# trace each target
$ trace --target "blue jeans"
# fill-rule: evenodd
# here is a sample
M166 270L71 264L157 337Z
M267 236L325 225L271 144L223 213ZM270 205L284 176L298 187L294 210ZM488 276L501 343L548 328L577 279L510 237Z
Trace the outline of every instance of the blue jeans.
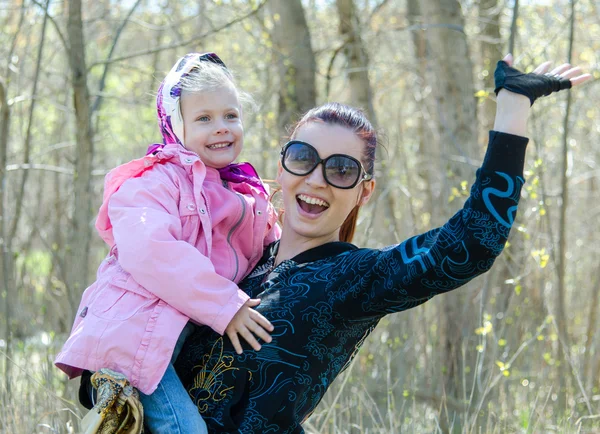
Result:
M208 434L207 427L198 410L176 374L173 363L177 358L185 340L193 330L193 325L189 322L182 332L178 340L170 363L156 390L150 395L140 394L140 400L143 406L145 424L152 434Z

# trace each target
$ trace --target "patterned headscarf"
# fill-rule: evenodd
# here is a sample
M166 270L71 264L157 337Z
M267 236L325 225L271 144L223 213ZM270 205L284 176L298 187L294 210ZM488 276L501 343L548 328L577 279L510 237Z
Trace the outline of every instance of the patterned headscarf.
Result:
M165 145L174 143L179 144L183 144L181 140L183 136L183 121L180 107L181 85L181 80L197 66L199 62L211 62L221 66L226 70L226 66L218 56L214 53L207 53L203 54L195 53L189 53L177 61L171 70L164 79L159 88L157 98L157 111L159 124Z
M222 67L229 73L223 61L214 53L189 53L176 62L159 87L157 98L157 111L159 124L163 138L163 144L153 144L148 147L147 155L156 152L166 145L173 144L184 145L181 139L184 135L183 120L180 107L181 81L200 62L211 62ZM219 170L221 178L230 182L246 182L266 193L265 187L253 167L248 163L229 164Z

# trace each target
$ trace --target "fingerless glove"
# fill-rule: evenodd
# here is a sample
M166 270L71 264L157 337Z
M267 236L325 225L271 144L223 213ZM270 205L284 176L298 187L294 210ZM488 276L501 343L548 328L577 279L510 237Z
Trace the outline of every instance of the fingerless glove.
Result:
M509 91L523 95L529 98L532 106L536 99L564 89L568 89L572 87L570 79L561 78L560 76L549 75L543 75L531 73L524 73L512 67L502 60L498 62L494 75L495 83L495 92L497 96L499 92L503 88Z

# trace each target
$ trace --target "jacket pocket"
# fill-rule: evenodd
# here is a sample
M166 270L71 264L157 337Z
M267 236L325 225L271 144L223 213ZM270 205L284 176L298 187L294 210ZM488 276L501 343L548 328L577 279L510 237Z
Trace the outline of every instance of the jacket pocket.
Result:
M200 218L198 209L192 194L183 194L180 199L179 206L179 214L182 226L182 239L189 241L193 244L198 235L200 224Z
M91 307L92 314L100 318L114 320L125 320L130 318L135 314L153 309L155 305L159 302L159 298L141 286L130 276L119 275L112 279L101 288L94 303Z

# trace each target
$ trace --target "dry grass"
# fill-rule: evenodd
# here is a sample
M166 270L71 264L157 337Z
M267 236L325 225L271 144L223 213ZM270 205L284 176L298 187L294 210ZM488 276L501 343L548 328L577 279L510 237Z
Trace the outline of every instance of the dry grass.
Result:
M77 421L82 417L82 411L76 402L77 382L68 382L63 374L52 363L59 344L48 335L43 334L36 338L26 341L17 341L14 346L10 360L10 385L6 381L6 357L5 348L0 348L0 356L3 360L0 371L2 380L0 384L0 433L12 434L51 433L77 433Z
M589 433L600 432L600 415L586 413L581 397L569 397L568 418L559 418L555 390L551 379L544 383L543 374L536 377L536 373L530 373L531 383L524 382L521 374L488 382L484 393L460 402L454 399L417 388L406 388L405 378L418 373L415 366L411 372L401 373L393 363L403 352L403 348L389 348L387 358L382 351L377 361L368 355L372 349L382 350L377 332L361 353L330 389L317 409L305 425L307 434L361 434L430 433L498 434L505 433ZM11 360L11 375L10 392L4 379L6 355L0 347L2 381L0 388L0 433L14 434L49 433L78 433L78 423L84 412L76 402L78 381L68 382L63 374L53 366L52 361L61 341L42 334L39 338L16 343ZM600 396L588 397L595 407ZM473 374L464 379L467 384L471 383ZM534 380L538 383L535 387L529 387Z

